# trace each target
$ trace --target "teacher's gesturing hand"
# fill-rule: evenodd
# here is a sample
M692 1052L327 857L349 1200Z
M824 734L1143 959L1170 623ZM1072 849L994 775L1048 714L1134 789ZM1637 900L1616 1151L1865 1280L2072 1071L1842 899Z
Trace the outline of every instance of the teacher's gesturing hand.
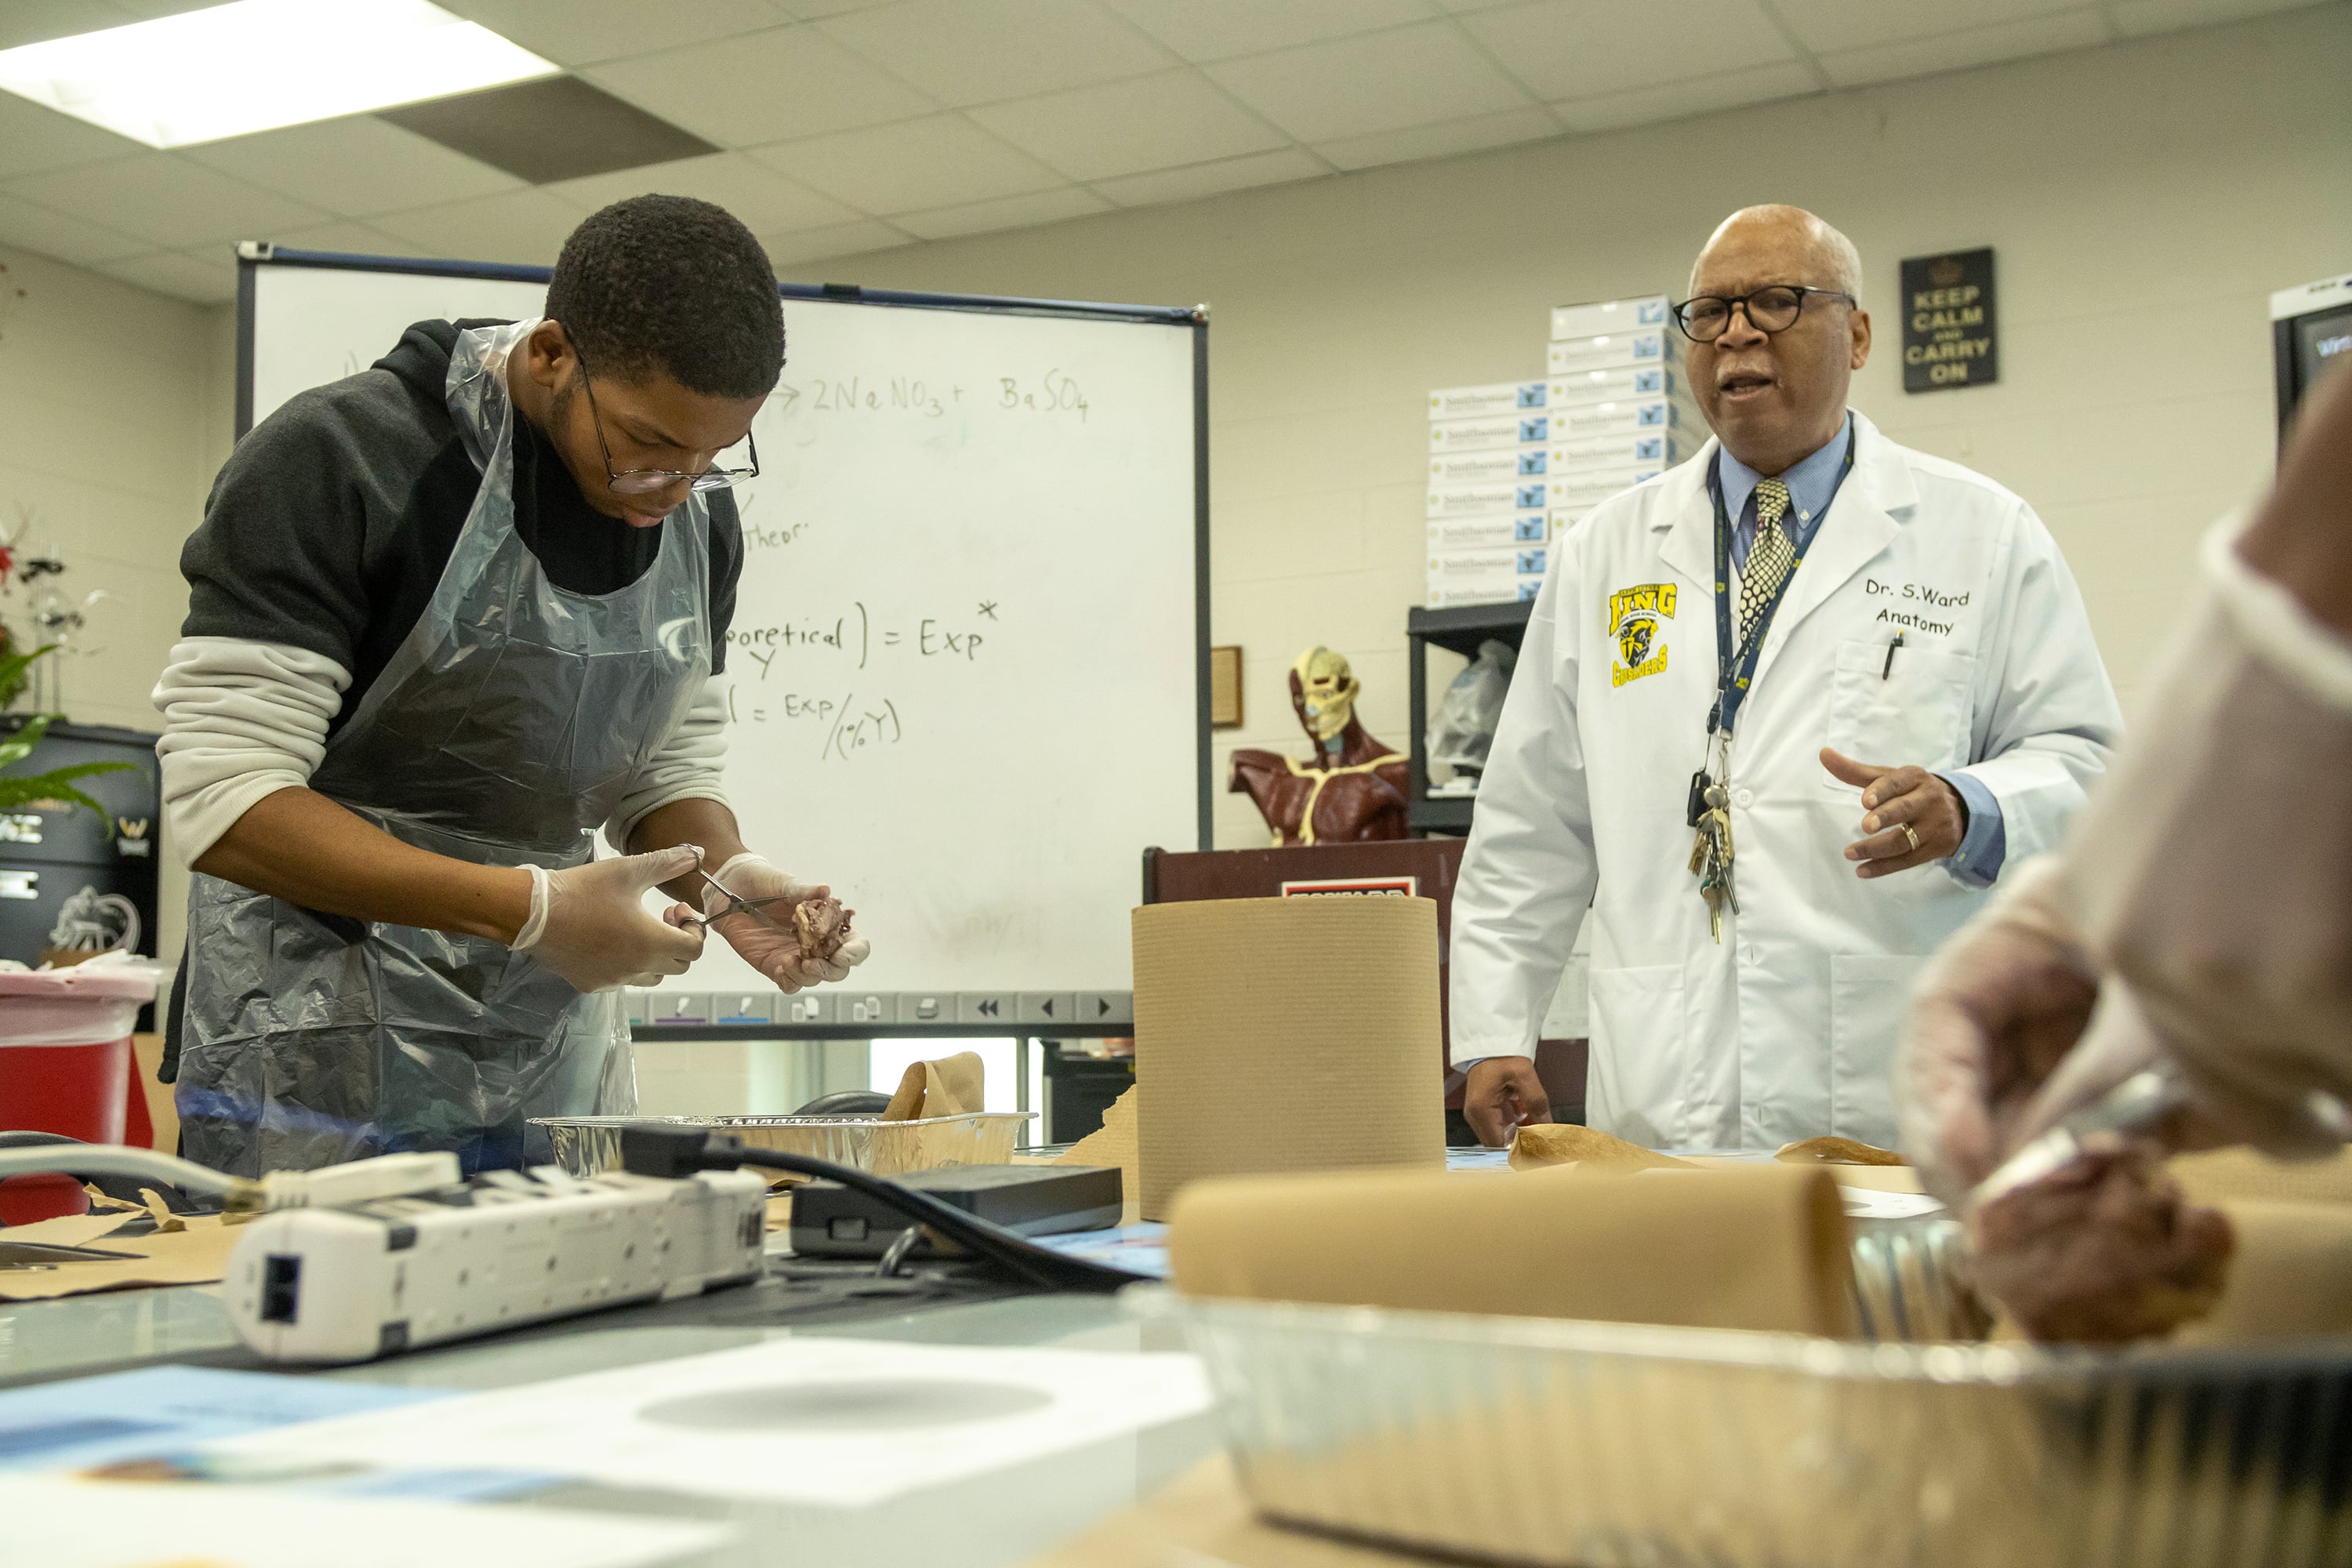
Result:
M1949 857L1958 850L1967 832L1968 812L1956 789L1942 778L1916 765L1889 766L1857 762L1828 747L1821 751L1822 764L1838 780L1863 788L1864 837L1844 847L1845 858L1858 862L1856 876L1864 879L1891 874Z

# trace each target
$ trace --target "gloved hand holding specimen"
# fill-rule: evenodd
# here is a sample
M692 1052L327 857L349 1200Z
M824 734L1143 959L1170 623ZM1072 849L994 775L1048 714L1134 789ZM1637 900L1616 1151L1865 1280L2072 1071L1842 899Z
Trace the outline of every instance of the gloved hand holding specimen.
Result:
M845 909L825 886L803 882L781 871L760 856L745 852L708 875L702 918L750 964L788 994L824 983L842 981L870 954L870 942L851 927L855 911Z

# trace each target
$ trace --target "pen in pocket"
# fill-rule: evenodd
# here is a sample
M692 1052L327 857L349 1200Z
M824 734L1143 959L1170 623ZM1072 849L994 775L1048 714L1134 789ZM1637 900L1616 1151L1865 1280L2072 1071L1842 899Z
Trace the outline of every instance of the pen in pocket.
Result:
M1882 672L1882 682L1891 678L1891 670L1895 650L1905 644L1905 635L1898 631L1890 641Z

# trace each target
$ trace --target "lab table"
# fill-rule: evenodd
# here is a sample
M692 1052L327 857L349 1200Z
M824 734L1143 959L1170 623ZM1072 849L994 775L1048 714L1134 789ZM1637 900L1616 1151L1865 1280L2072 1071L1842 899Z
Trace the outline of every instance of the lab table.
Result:
M353 1366L307 1370L267 1363L242 1348L222 1304L206 1287L152 1289L0 1306L0 1389L164 1363L276 1372L372 1384L478 1392L730 1349L789 1334L965 1346L1047 1347L1125 1352L1184 1348L1170 1326L1132 1321L1111 1296L1018 1293L941 1270L898 1286L873 1280L870 1266L825 1268L772 1258L772 1272L757 1284L685 1300L625 1308ZM791 1563L990 1568L1020 1563L1163 1488L1218 1447L1211 1417L1204 1413L861 1508L813 1507L563 1483L482 1503L487 1508L516 1503L725 1524L733 1537L717 1551L680 1561L703 1568Z

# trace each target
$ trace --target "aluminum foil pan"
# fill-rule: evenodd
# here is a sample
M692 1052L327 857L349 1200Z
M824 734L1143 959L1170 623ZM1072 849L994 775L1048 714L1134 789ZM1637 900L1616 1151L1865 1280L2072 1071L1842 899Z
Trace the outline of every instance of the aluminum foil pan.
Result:
M1859 1343L1773 1334L1187 1299L1164 1290L1130 1291L1139 1312L1181 1320L1220 1394L1220 1420L1244 1487L1262 1514L1291 1525L1482 1561L1583 1568L2006 1568L2031 1563L2078 1568L2274 1567L2352 1562L2352 1342L2261 1352L2056 1352L2009 1345Z
M621 1168L619 1131L625 1127L652 1125L729 1132L739 1135L748 1146L798 1153L886 1175L954 1164L998 1164L1009 1163L1020 1132L1034 1112L982 1112L887 1122L877 1119L772 1116L599 1116L533 1119L532 1125L547 1131L557 1163L578 1178Z
M1895 1221L1849 1221L1855 1234L1852 1247L1854 1305L1861 1338L1879 1342L1952 1342L1982 1341L1990 1331L1991 1316L1976 1297L1969 1281L1963 1228L1956 1220L1937 1219Z

